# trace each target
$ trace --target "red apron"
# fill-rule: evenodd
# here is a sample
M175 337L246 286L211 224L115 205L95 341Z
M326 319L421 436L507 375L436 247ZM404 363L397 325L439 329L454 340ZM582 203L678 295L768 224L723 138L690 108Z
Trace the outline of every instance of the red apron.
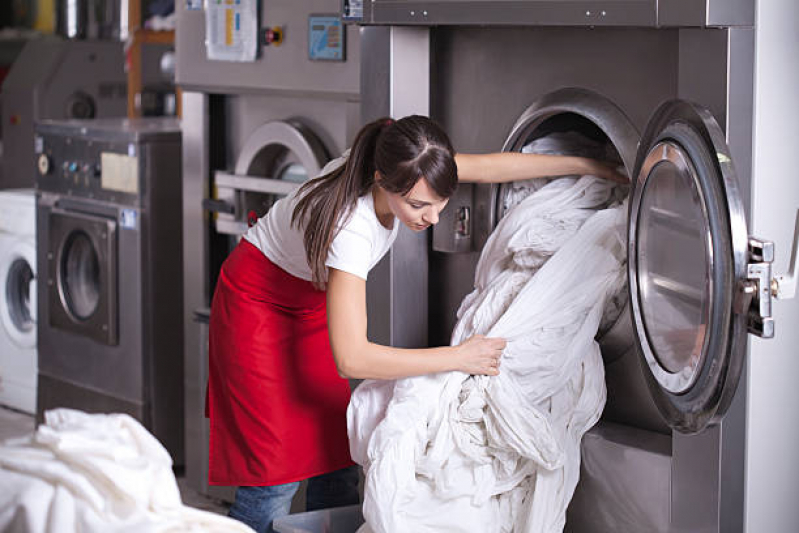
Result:
M209 373L207 413L210 419L209 483L213 485L264 486L292 482L327 473L352 465L347 438L346 411L350 397L349 383L338 375L329 344L326 311L326 293L315 289L311 282L294 277L272 263L252 243L242 240L222 266L212 303L209 342Z

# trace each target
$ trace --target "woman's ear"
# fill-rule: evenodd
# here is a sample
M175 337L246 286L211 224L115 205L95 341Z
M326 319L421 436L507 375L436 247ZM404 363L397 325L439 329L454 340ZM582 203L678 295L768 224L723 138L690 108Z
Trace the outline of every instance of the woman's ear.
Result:
M382 176L378 170L375 170L374 177L374 179L375 183L379 185L382 180Z

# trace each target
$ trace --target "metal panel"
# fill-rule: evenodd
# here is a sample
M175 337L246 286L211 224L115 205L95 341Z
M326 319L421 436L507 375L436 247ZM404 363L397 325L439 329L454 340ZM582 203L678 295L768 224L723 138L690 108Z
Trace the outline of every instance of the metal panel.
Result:
M206 265L208 261L208 222L206 214L202 208L202 200L206 198L210 180L208 110L208 97L203 94L186 91L182 97L183 118L182 123L183 142L182 147L182 204L183 222L182 226L183 278L183 288L184 370L185 408L186 475L189 485L199 490L207 485L207 423L204 413L207 376L207 360L202 357L207 351L206 333L194 319L194 310L208 307L210 302L209 286Z
M565 531L569 533L656 533L671 533L671 441L668 436L605 422L601 422L584 435L582 445L582 459L580 480L568 509Z
M579 0L573 1L545 0L438 0L430 1L375 0L364 3L364 23L403 25L485 25L542 26L546 25L561 26L655 26L657 0Z
M422 25L498 25L521 26L616 26L659 27L750 26L754 25L754 0L580 0L576 1L536 0L446 0L420 1L393 0L375 0L364 3L364 24Z
M390 38L390 115L395 118L399 118L414 114L428 115L430 107L430 39L429 30L425 28L408 28L392 27ZM406 80L414 80L410 85Z
M346 25L347 55L345 62L313 61L308 58L308 14L313 13L338 13L341 5L339 0L308 0L301 3L291 2L262 2L260 22L264 27L283 26L285 35L282 44L259 47L260 55L254 62L244 63L207 60L204 42L205 28L205 10L187 10L185 1L176 3L177 24L176 41L176 83L186 89L225 93L266 92L289 92L296 95L335 97L340 100L357 99L359 90L359 74L360 52L358 27Z
M657 7L657 13L658 25L678 27L704 26L706 22L706 2L694 0L659 0Z
M526 108L546 94L565 87L581 87L601 94L619 106L635 127L642 130L652 110L662 101L673 97L677 91L679 33L675 30L547 28L434 28L432 32L431 114L448 132L457 151L481 153L500 150L511 129ZM431 253L430 314L431 344L448 343L461 299L472 289L478 253L450 255ZM631 72L635 73L633 82L629 81Z
M391 29L387 27L366 27L361 29L361 44L365 50L370 50L370 54L364 54L361 59L361 90L362 98L360 112L362 120L366 123L390 115L390 62L384 59L390 57ZM391 250L373 268L369 273L366 286L367 312L368 317L367 336L370 341L385 345L391 345L391 314L390 310L391 294Z
M416 233L401 225L398 235L389 255L391 273L390 288L391 345L397 347L424 347L428 345L428 232ZM429 31L425 28L392 28L390 38L390 113L395 119L412 114L429 115L430 73L430 50ZM407 80L413 80L412 88L408 87Z
M706 26L732 27L753 27L755 23L755 10L756 0L707 0L707 15Z

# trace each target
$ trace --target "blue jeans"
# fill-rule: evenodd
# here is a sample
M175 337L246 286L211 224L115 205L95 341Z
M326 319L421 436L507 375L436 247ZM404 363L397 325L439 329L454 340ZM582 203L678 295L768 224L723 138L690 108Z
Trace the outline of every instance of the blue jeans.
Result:
M239 487L236 491L235 500L229 511L229 516L246 524L259 533L273 533L272 522L276 519L289 514L292 500L300 485L300 481L285 484L270 486L253 486ZM355 504L359 503L358 483L359 477L357 465L308 479L306 495L306 507L308 511Z

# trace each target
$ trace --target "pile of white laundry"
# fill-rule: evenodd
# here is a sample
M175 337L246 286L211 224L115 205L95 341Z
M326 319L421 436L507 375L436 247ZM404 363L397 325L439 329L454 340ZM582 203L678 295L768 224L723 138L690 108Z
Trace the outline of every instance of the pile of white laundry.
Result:
M45 413L45 422L30 436L5 441L0 447L0 531L29 532L163 532L167 531L252 532L250 528L238 521L183 505L172 469L172 461L166 449L136 420L125 414L91 414L69 409L55 409Z
M348 413L351 456L364 467L366 478L363 512L367 522L361 530L379 533L432 532L550 532L563 530L566 510L579 477L581 436L598 421L606 398L602 358L595 338L606 310L624 287L626 207L616 184L591 176L541 180L519 187L519 203L505 215L485 246L476 270L475 290L463 300L451 344L477 334L508 339L499 377L473 376L455 372L390 381L364 381L354 392ZM557 136L538 140L540 150L557 151ZM535 143L525 151L537 152Z

